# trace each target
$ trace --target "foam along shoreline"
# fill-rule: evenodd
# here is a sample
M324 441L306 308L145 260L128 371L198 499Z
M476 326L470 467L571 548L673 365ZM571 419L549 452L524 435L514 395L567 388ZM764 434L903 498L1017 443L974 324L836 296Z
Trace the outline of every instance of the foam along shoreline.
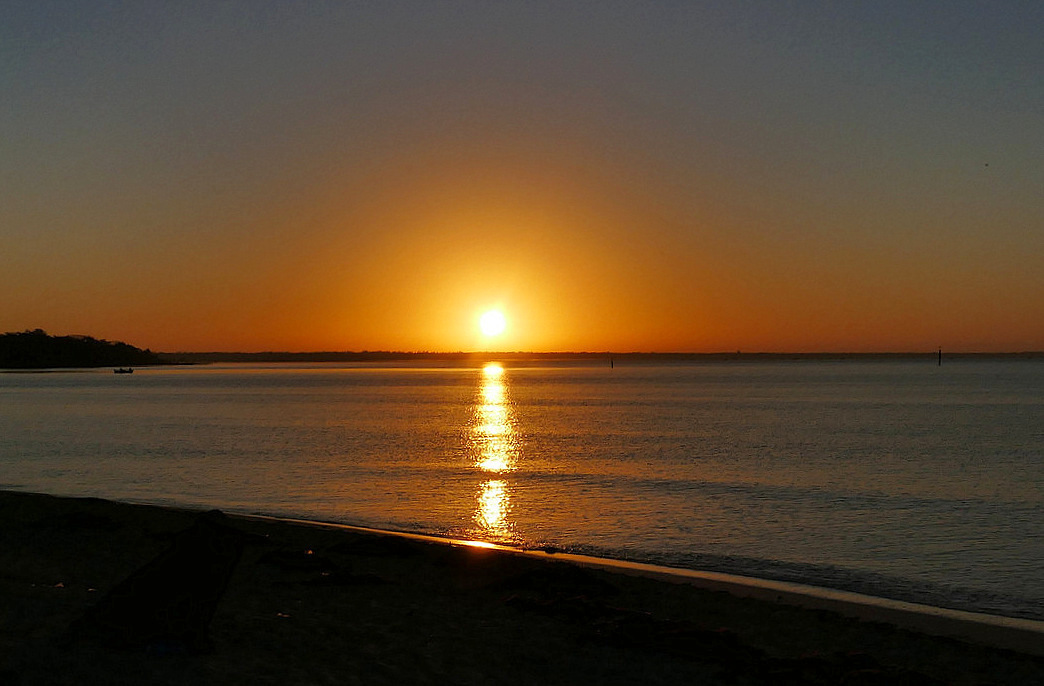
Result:
M691 585L705 590L722 591L734 596L787 604L808 609L824 610L865 621L886 623L925 634L969 641L992 647L1044 656L1044 622L945 608L790 582L770 580L723 573L670 567L644 563L535 549L523 549L484 542L310 520L259 515L234 514L233 517L262 521L290 523L450 545L478 547L513 554L572 563L578 566L655 579L672 583Z

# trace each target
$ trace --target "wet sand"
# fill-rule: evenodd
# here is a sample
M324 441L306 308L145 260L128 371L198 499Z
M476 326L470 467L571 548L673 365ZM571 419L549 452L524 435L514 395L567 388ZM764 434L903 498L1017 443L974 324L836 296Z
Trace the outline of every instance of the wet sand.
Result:
M894 615L869 612L853 618L822 607L800 607L790 598L706 583L694 584L557 560L487 549L268 519L202 517L200 512L0 491L0 684L406 684L677 684L1025 684L1044 683L1044 657L986 645L995 629L981 626L966 641L897 627Z

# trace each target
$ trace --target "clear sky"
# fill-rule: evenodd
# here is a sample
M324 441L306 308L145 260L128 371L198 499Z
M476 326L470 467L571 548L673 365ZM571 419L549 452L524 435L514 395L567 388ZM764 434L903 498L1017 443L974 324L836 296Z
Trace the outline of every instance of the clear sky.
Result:
M1044 342L1044 3L992 1L756 2L129 2L35 0L0 4L0 332L42 327L54 334L88 334L160 350L512 350L773 351L1042 350ZM502 310L508 326L497 338L483 337L477 321L490 307Z

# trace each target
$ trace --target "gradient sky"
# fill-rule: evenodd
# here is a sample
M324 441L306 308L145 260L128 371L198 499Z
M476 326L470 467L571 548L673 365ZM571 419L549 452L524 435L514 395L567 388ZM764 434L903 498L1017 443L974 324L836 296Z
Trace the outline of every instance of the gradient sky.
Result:
M160 350L513 350L773 351L1042 350L1044 342L1044 2L388 2L33 2L0 4L0 332L40 327L56 334L88 334ZM499 340L482 339L476 318L492 305L504 309L510 328Z

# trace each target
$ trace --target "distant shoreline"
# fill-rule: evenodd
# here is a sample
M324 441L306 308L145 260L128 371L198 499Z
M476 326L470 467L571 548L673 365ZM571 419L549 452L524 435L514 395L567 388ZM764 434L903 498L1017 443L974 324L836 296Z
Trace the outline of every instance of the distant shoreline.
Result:
M222 363L384 363L425 361L454 365L482 364L493 359L521 366L551 362L596 364L610 366L617 364L812 361L901 361L938 362L964 360L1044 360L1044 351L994 352L950 352L940 349L920 352L744 352L740 350L711 352L568 351L546 352L506 351L325 351L303 352L279 351L246 352L228 351L186 352L156 352L119 341L110 341L82 335L53 336L40 329L0 334L0 370L38 370L106 367L125 368L167 365L190 365Z
M676 352L452 352L351 351L340 352L178 352L156 353L166 364L255 363L384 362L424 361L459 362L482 361L492 359L509 362L581 361L612 363L626 362L659 363L682 362L765 362L788 361L934 361L938 359L938 351L890 353L839 353L831 352L809 353L755 352L684 353ZM943 351L943 361L966 360L1044 360L1044 351L997 353L947 353Z
M41 329L0 334L0 369L13 370L31 370L110 367L123 369L143 366L169 364L150 350L139 348L121 341L110 341L82 335L51 336Z

